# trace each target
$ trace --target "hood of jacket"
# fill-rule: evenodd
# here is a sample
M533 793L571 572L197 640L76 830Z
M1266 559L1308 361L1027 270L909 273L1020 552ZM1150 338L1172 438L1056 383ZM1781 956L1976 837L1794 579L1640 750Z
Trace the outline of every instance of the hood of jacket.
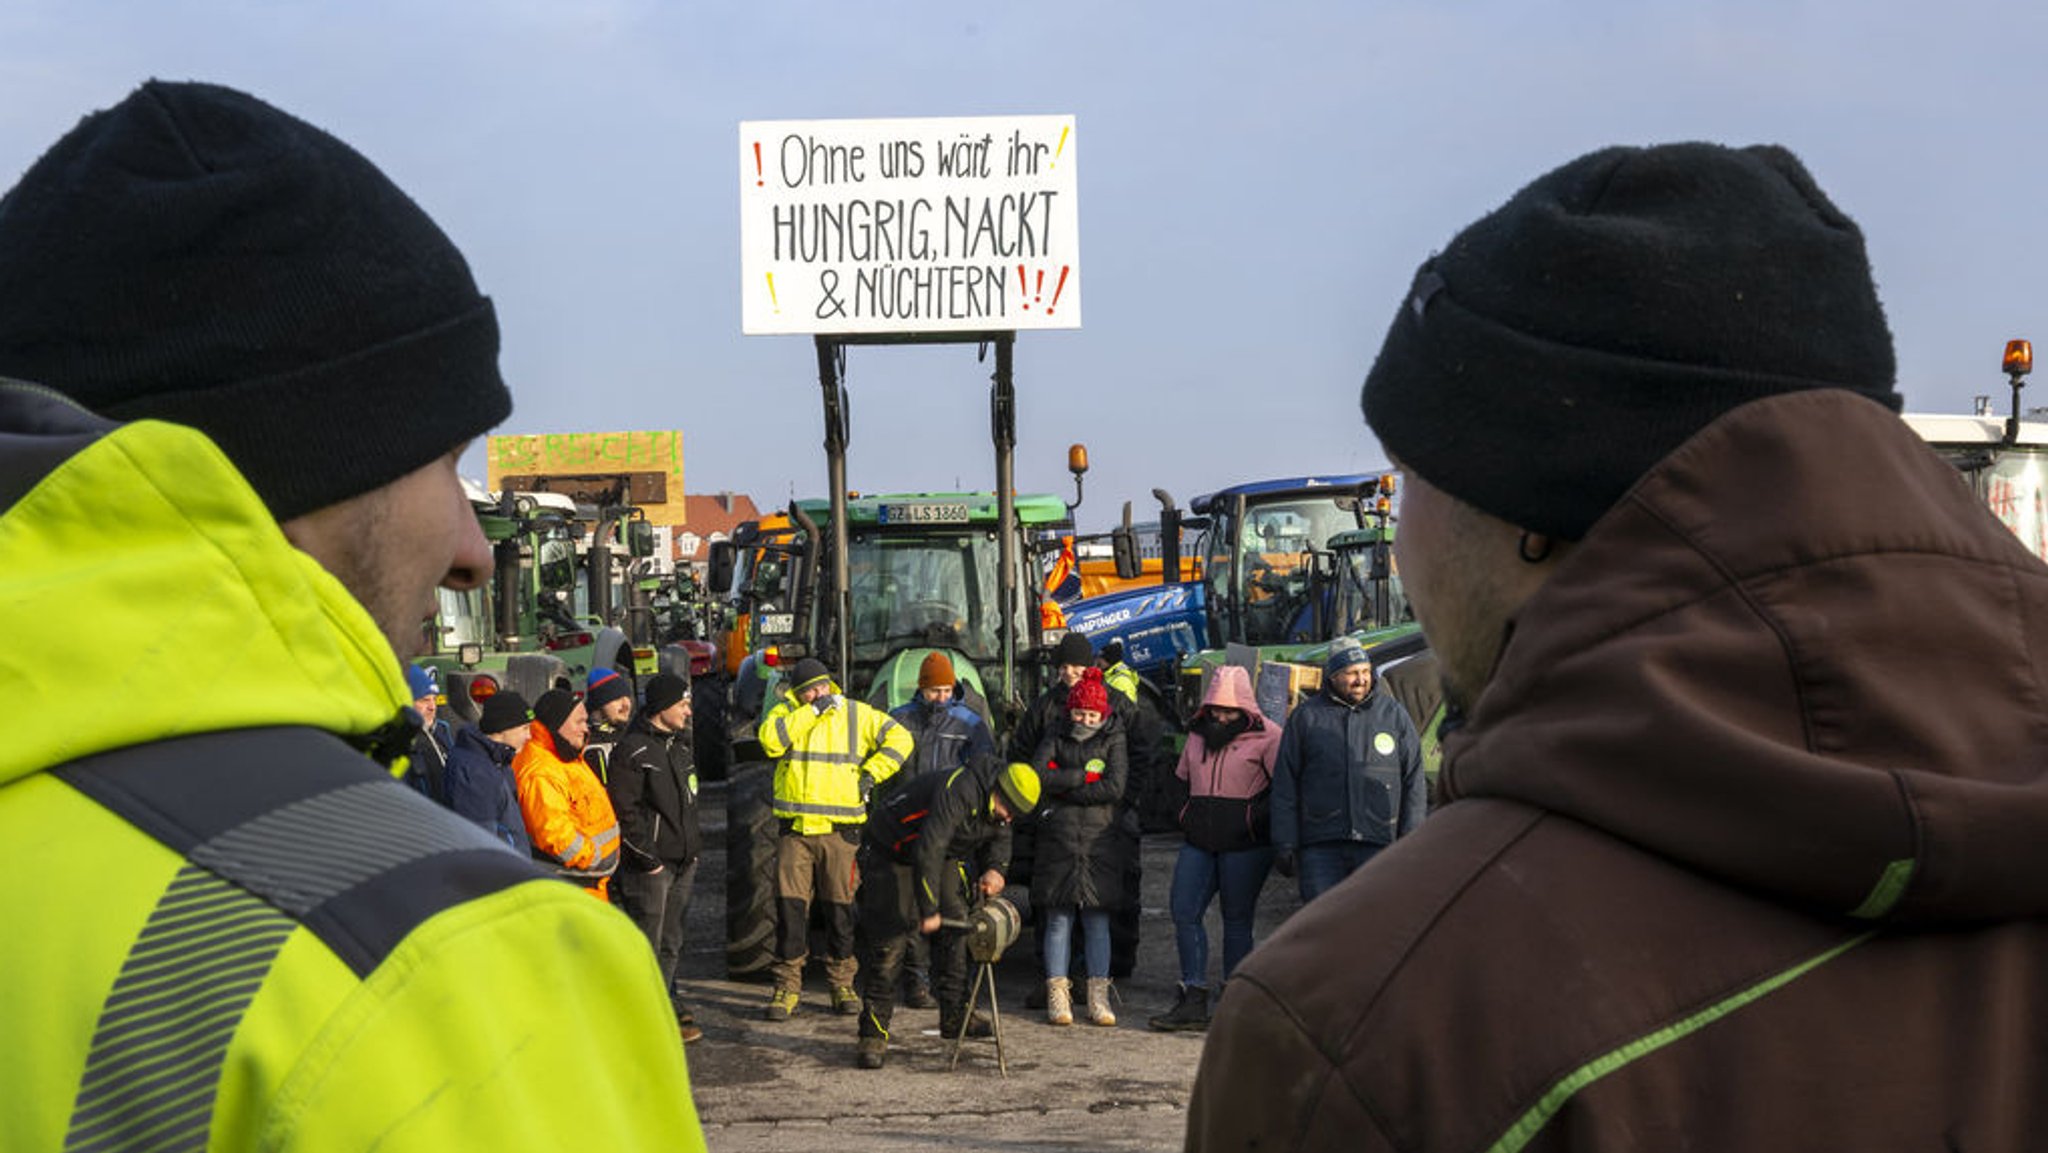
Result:
M1225 664L1219 666L1210 677L1200 704L1201 708L1218 707L1238 709L1250 715L1253 729L1266 727L1266 719L1257 701L1247 671L1240 666Z
M1445 797L1504 796L1568 816L1714 877L1804 907L1892 924L1947 924L2048 914L2048 871L2039 867L2048 829L2048 572L1893 413L1854 394L1815 390L1761 400L1731 411L1664 459L1597 524L1516 617L1492 679L1445 747Z
M182 735L261 726L306 725L348 736L370 733L411 703L396 656L364 607L311 557L292 546L262 503L216 446L193 429L152 421L110 425L40 386L0 381L0 638L0 694L25 718L0 745L0 785L86 755Z

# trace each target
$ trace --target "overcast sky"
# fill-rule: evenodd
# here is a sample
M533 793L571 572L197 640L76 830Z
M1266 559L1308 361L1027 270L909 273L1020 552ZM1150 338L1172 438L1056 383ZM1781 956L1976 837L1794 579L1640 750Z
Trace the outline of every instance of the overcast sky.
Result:
M1065 447L1086 441L1093 459L1082 525L1101 528L1127 498L1146 516L1155 485L1179 497L1257 477L1374 470L1385 458L1358 416L1357 388L1417 262L1535 175L1596 146L1688 139L1787 144L1866 231L1910 409L1965 411L1978 393L2007 405L1997 363L2005 339L2048 336L2048 192L2042 185L2048 86L2040 61L2048 7L2029 3L1590 0L1027 4L637 0L343 3L0 0L0 182L8 183L85 112L117 102L142 78L202 79L244 88L341 136L386 169L455 239L498 308L516 410L505 433L680 428L690 491L739 490L771 505L824 490L822 427L812 343L803 336L741 336L736 126L741 120L1058 114L1076 117L1085 327L1018 337L1019 489L1070 494ZM985 366L963 347L850 350L851 486L865 490L993 487Z

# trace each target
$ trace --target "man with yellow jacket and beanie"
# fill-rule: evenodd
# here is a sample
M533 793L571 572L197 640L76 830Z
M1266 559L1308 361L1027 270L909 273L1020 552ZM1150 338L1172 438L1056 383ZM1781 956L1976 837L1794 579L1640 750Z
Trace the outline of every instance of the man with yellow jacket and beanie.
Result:
M464 591L489 579L492 559L455 473L462 448L509 413L492 309L447 236L370 162L333 137L245 94L205 84L152 82L75 126L0 199L0 617L0 691L21 710L0 752L0 843L10 847L0 924L24 928L0 948L0 1107L7 1149L204 1149L703 1148L681 1050L646 942L626 919L541 874L496 838L396 781L417 724L399 662L418 650L437 586ZM607 1072L561 1093L561 1054L586 1051L601 1037ZM80 910L74 881L91 861L91 909ZM53 652L65 652L74 676L49 676Z
M609 880L619 861L620 829L609 795L581 754L590 724L584 704L565 689L552 689L535 701L529 739L511 761L516 792L535 856L563 878L577 882L594 895L609 900Z
M804 657L794 665L784 697L765 713L757 731L764 753L775 759L772 808L781 825L777 856L777 935L771 998L764 1015L771 1020L787 1020L798 1008L803 968L807 959L810 904L816 894L830 911L825 962L834 1011L850 1016L860 1012L860 996L855 990L855 858L869 794L877 783L897 773L913 753L910 731L881 710L842 696L822 662Z

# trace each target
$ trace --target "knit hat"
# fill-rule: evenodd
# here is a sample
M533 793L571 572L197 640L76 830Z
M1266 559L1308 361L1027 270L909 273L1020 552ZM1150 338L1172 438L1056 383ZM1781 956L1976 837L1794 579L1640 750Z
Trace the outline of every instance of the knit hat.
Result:
M406 681L413 700L439 695L438 679L433 669L409 662L405 667Z
M632 698L632 684L615 669L601 668L592 671L588 678L584 701L586 708L594 712L612 701Z
M806 657L797 661L790 676L790 686L793 691L800 691L821 680L830 681L830 672L823 663L815 658Z
M949 688L957 682L951 660L943 653L935 650L927 653L920 666L918 684L919 689L934 688Z
M1091 666L1094 662L1094 650L1086 635L1070 631L1061 638L1054 651L1053 664L1057 666Z
M568 691L560 688L547 690L534 702L533 717L551 731L557 733L579 703L576 697Z
M1012 762L997 774L996 783L1014 815L1021 816L1034 811L1042 794L1042 781L1037 771L1028 763Z
M1354 639L1346 637L1339 640L1333 644L1324 662L1323 674L1326 679L1332 678L1343 670L1353 666L1363 664L1370 665L1370 658L1365 649Z
M690 683L673 673L658 673L648 681L644 694L643 713L649 715L659 713L668 709L690 696Z
M1598 150L1535 180L1421 266L1365 382L1361 399L1367 421L1390 456L1450 496L1519 527L1575 541L1656 462L1721 414L1753 399L1814 388L1844 388L1898 411L1892 343L1858 227L1826 198L1792 152L1772 145L1737 149L1698 143Z
M1067 706L1070 710L1087 709L1106 714L1109 710L1108 692L1100 670L1091 667L1085 671L1081 679L1074 684L1068 693Z
M532 718L532 713L524 697L515 691L502 690L487 698L482 707L477 729L487 735L494 734L516 729L528 723Z
M280 521L374 490L433 461L506 419L512 400L497 371L498 333L492 306L477 290L464 259L430 218L372 164L340 140L244 93L214 85L149 81L113 108L89 116L41 156L0 204L0 374L47 386L104 415L125 420L154 418L197 427L216 442Z

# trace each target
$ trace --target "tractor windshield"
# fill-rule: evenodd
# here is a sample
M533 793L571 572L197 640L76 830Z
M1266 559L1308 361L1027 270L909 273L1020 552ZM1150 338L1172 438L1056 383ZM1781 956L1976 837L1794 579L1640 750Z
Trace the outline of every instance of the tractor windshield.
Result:
M1311 604L1316 553L1327 553L1331 536L1361 526L1353 501L1322 497L1292 497L1245 505L1241 521L1231 510L1220 510L1203 537L1204 570L1210 582L1210 605L1218 615L1222 638L1244 644L1267 645L1324 639L1316 625L1316 606Z
M2048 560L2048 447L2026 444L1998 447L1994 453L1984 444L1933 443L1932 447L1959 470L1977 495L2035 556Z
M1382 564L1391 569L1390 557L1376 564L1375 546L1367 544L1338 548L1335 558L1335 577L1331 592L1332 604L1330 630L1331 636L1388 627L1408 619L1410 613L1397 575L1377 580Z
M848 555L852 600L852 656L858 662L878 661L903 648L918 645L956 648L975 661L998 659L1000 626L997 598L998 546L993 534L982 532L932 533L909 535L856 535L851 541Z

